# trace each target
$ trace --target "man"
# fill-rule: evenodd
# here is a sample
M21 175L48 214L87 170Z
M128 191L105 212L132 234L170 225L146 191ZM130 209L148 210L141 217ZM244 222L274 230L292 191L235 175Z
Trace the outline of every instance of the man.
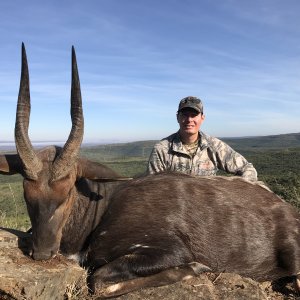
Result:
M250 181L257 181L257 173L253 165L246 160L243 156L235 151L223 141L205 134L199 130L205 118L203 111L203 105L200 99L192 96L188 96L180 101L177 114L177 120L179 124L179 131L162 140L155 145L150 156L148 166L148 172L152 174L168 170L180 172L188 174L203 176L210 176L215 175L219 169L231 174L238 175Z

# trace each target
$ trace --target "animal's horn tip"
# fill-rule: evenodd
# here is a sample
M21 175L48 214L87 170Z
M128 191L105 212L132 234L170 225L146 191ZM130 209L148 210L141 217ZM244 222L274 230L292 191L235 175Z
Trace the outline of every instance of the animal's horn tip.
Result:
M23 41L22 43L22 59L26 61L27 61L26 52L25 46Z
M72 46L72 62L75 63L76 66L76 60L77 62L76 57L75 48L76 47Z

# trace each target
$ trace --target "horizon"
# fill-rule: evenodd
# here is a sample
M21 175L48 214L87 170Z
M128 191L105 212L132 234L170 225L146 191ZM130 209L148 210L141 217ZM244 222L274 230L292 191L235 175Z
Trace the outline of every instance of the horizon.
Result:
M31 112L29 134L30 140L66 141L71 129L69 100L71 87L71 45L75 46L81 86L85 124L84 143L96 143L100 141L115 141L119 142L149 140L159 140L177 131L176 112L180 98L193 94L203 100L206 119L200 129L211 136L237 138L276 135L299 131L300 96L300 45L299 16L300 2L296 0L285 2L278 0L252 1L228 0L222 1L168 0L162 1L154 0L150 2L135 0L126 3L120 0L100 1L92 0L86 3L79 1L54 1L43 3L33 0L25 4L20 0L0 3L0 29L2 37L0 51L0 141L13 141L15 116L21 69L21 42L25 43L29 68L31 97Z
M84 141L80 144L83 145L98 145L117 144L121 144L132 143L150 141L159 141L159 139L147 139L143 140L107 140L89 141L91 142ZM234 137L230 136L218 137L217 138L226 140L227 139L241 139L262 138L266 138L271 136L300 135L300 130L299 132L287 133L271 135L267 135L245 136L240 136ZM64 140L33 140L31 141L30 141L34 147L39 147L51 145L56 145L60 146L65 144L67 140L63 141ZM15 146L15 141L0 141L0 149L1 147L10 146Z

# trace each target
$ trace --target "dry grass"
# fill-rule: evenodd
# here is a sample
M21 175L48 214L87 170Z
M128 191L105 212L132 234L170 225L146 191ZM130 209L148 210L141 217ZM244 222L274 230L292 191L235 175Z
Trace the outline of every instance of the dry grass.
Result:
M70 283L67 287L65 291L64 298L64 300L78 300L91 299L90 295L88 294L88 290L86 282L87 282L87 273L81 277L78 281Z

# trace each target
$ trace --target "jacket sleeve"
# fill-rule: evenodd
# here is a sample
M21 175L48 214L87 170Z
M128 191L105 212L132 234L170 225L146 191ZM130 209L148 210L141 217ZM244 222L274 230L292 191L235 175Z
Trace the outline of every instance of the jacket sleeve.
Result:
M228 145L222 141L218 140L217 147L217 154L216 152L218 163L218 167L228 173L241 176L245 179L251 181L257 181L257 172L253 165L246 160L242 155L235 151Z
M147 172L147 173L152 174L162 172L166 170L166 163L162 151L158 145L155 145L150 155L148 163Z

